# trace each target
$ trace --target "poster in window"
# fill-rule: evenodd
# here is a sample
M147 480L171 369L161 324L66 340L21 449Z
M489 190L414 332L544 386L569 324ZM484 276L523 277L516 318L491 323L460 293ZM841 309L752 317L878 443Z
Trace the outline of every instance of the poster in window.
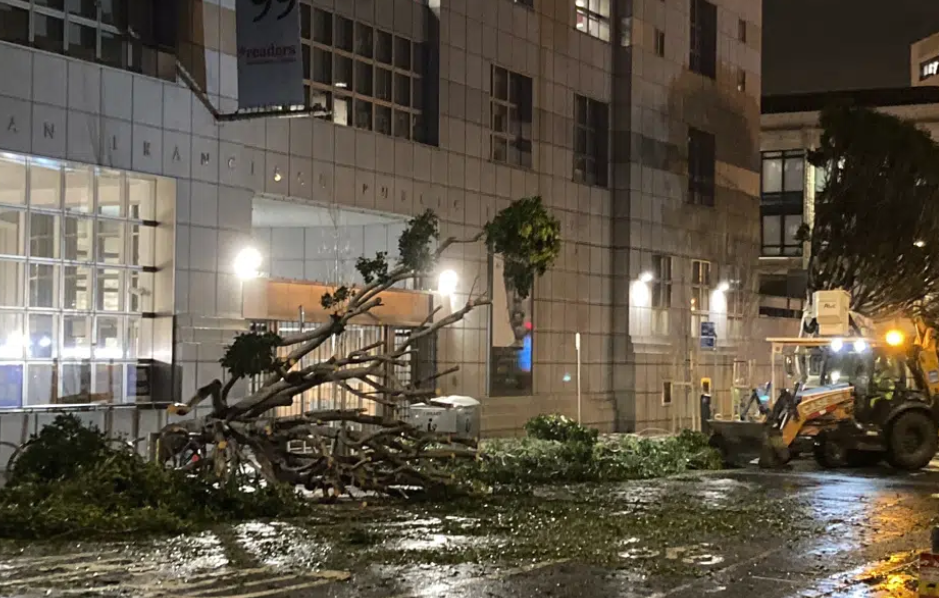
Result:
M532 365L532 350L533 332L531 295L527 298L522 298L504 276L504 263L501 257L495 255L490 259L491 291L492 304L491 309L489 370L489 396L524 396L531 395L533 390Z
M238 54L238 73L239 105L240 109L292 106L304 105L303 68L302 51L300 39L300 17L299 0L238 0L236 6Z

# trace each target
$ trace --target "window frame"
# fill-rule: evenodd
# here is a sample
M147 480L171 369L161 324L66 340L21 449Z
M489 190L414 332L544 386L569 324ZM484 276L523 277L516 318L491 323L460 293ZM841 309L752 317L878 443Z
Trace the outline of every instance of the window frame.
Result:
M660 57L665 57L665 32L657 28L654 31L654 43L655 47L654 50L656 55Z
M490 161L526 169L534 169L534 125L533 121L534 109L534 86L532 78L493 63L490 66L490 112L489 116L490 144L489 157ZM499 97L497 78L500 74L504 75L505 97ZM500 146L505 148L504 156L498 157L497 150ZM505 119L504 125L496 126L500 115ZM518 102L527 100L527 105ZM527 98L518 96L527 95Z
M692 71L712 79L716 79L717 63L717 7L706 0L691 0L690 7L690 22L689 67Z
M580 32L605 42L610 42L612 35L612 26L611 17L613 0L575 0L574 4L575 10L575 28ZM604 4L606 9L604 14Z
M696 259L691 259L691 276L690 280L691 298L691 309L693 313L698 313L705 314L710 312L710 303L712 263L708 260Z
M573 177L574 182L605 188L609 187L609 105L580 94L574 93L574 126ZM584 141L583 148L579 147L582 134Z
M671 256L663 254L654 254L652 257L652 269L653 279L651 285L651 299L650 304L653 309L668 309L672 307L673 271L673 260Z
M338 125L373 131L383 135L423 143L423 87L425 83L422 60L424 53L420 42L362 21L340 15L311 4L309 0L300 3L311 20L309 27L302 27L301 43L305 53L311 54L310 64L303 74L307 106L318 104L326 110L326 114L315 116ZM337 21L341 18L352 23L351 51L339 46L339 27ZM330 70L328 74L329 82L320 81L325 77L315 71L318 61L312 58L328 55ZM402 77L407 79L408 104L398 103L397 81ZM379 96L379 81L386 77L390 77L389 100ZM360 33L366 33L370 39L368 46L371 51L366 54L360 53ZM352 64L348 82L339 81L341 65ZM404 61L398 56L405 40L408 44L407 68L403 68ZM359 73L371 68L371 85L363 85ZM359 106L370 105L370 119L360 118ZM391 122L379 124L379 117L387 114L387 110L391 110ZM385 41L390 42L390 57L383 51ZM347 102L349 109L340 111L336 107ZM327 17L329 26L317 26ZM405 114L408 120L407 127L402 126Z
M786 232L786 224L787 218L799 217L800 225L804 220L804 203L806 184L806 152L802 149L765 151L761 153L761 220L761 255L765 257L800 257L803 253L803 244L794 240L789 244ZM791 190L786 187L786 164L794 161L801 162L802 172L800 188ZM766 162L779 161L779 190L766 191ZM777 221L779 232L776 239L779 243L766 243L766 222L768 218Z
M689 126L688 133L688 190L687 203L701 206L714 207L716 190L715 178L716 172L716 140L713 134Z

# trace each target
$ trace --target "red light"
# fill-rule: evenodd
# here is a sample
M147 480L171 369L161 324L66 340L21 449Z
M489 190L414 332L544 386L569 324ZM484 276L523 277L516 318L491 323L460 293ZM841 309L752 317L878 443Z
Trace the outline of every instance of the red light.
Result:
M533 326L531 322L525 322L525 324L524 325L526 330L531 331L533 328Z

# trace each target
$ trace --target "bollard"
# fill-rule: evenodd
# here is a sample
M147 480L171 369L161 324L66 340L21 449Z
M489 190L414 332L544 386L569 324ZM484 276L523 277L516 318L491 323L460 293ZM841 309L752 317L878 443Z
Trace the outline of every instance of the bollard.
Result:
M702 393L700 397L701 432L705 434L709 434L709 426L708 422L711 418L711 396L708 394Z

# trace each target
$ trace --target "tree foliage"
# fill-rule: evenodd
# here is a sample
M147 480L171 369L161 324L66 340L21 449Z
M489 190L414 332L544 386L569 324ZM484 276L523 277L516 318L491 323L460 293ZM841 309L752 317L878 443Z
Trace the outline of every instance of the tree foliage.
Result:
M494 219L485 226L486 242L489 250L502 256L505 264L505 276L517 293L523 298L527 298L532 287L535 277L543 275L554 262L559 254L561 241L560 222L547 211L540 197L536 196L516 201L498 213Z
M827 180L815 199L813 223L802 227L799 238L809 242L808 291L844 288L852 293L852 309L869 317L920 314L934 318L939 290L939 193L939 147L928 134L910 123L889 115L858 107L834 106L821 111L820 122L823 131L819 147L809 155L809 162L828 173Z
M274 372L283 365L276 356L275 349L282 341L280 336L272 332L259 333L253 332L246 332L238 335L220 360L221 365L235 378L246 378Z

